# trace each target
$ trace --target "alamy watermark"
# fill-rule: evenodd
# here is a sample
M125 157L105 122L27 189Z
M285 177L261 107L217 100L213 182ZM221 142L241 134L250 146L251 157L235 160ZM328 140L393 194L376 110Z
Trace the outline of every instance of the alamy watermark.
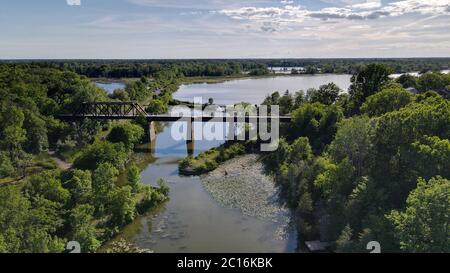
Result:
M280 129L279 105L262 105L258 106L250 104L242 104L222 106L214 105L208 105L204 108L202 97L196 97L194 100L194 108L183 105L172 107L169 114L180 118L172 127L171 134L172 138L177 141L188 140L193 140L222 141L231 141L235 140L240 141L255 140L259 139L261 142L261 151L273 151L278 150Z

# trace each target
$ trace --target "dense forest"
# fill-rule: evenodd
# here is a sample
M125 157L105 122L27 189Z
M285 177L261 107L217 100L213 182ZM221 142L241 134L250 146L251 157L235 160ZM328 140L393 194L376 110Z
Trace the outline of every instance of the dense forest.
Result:
M0 68L0 246L0 252L64 252L67 241L79 241L83 252L93 252L139 214L167 199L168 188L161 180L159 189L145 186L140 182L140 169L130 160L134 146L141 142L145 132L139 122L113 123L90 121L66 123L55 118L57 114L71 112L83 102L114 100L107 96L106 92L96 86L88 79L66 70L29 64L2 64ZM142 79L128 85L124 95L131 99L150 102L155 101L164 101L173 89L175 75L161 70L152 82ZM72 168L62 168L56 163L58 159L71 163ZM118 183L118 174L125 174L125 183ZM157 88L159 95L154 95Z
M325 73L340 73L353 74L359 71L366 65L372 63L384 64L392 67L395 73L438 71L450 68L450 58L401 58L397 59L235 59L223 60L219 59L195 60L59 60L40 60L32 62L40 65L72 71L78 74L93 78L130 78L153 77L159 72L168 68L179 75L187 77L224 76L229 76L250 75L254 76L271 74L269 67L284 67L288 68L303 67L304 69L302 73L306 74ZM12 62L17 64L17 61L0 61L4 63ZM293 74L299 74L298 70L293 70ZM29 61L22 61L28 64Z
M430 72L417 77L404 76L395 81L388 77L394 71L389 66L377 64L367 66L352 78L349 94L340 94L339 89L333 84L302 92L280 96L277 92L266 100L273 104L280 104L284 111L292 114L294 120L286 129L285 139L281 139L279 151L264 156L265 163L272 171L282 191L286 204L297 212L299 233L302 239L319 239L335 242L334 249L339 252L362 252L369 241L380 241L383 251L430 252L450 252L450 102L444 97L450 90L450 75ZM404 87L417 87L416 95Z
M337 252L365 252L368 241L379 241L384 252L450 252L450 103L448 99L450 88L450 74L429 72L417 77L405 75L393 81L389 76L394 72L391 67L381 64L370 64L354 75L348 95L332 83L324 85L317 89L281 94L277 92L266 98L264 105L280 105L282 114L292 114L293 120L291 124L281 128L283 137L280 141L278 150L269 154L263 153L261 157L281 190L281 199L296 215L300 242L319 239L326 242L333 242L332 249ZM217 168L220 163L236 156L256 151L254 142L242 142L230 141L224 145L194 157L188 157L180 163L180 170L190 173L205 173Z

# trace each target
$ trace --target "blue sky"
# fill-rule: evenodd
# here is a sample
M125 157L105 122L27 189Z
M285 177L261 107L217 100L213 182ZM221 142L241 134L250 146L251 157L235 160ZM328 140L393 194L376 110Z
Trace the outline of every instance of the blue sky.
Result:
M23 0L0 0L0 59L49 58L288 58L335 57L418 57L422 56L437 57L450 56L450 0L249 0L245 1L227 0L41 0L37 1Z

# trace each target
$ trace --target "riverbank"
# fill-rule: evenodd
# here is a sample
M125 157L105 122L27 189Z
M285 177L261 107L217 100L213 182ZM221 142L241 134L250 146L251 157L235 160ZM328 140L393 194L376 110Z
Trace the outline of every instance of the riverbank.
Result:
M180 82L182 85L201 84L215 84L222 83L230 81L238 80L255 79L262 79L278 77L299 77L303 76L324 75L328 75L328 73L306 74L286 74L274 73L276 74L270 73L272 74L261 75L257 76L245 74L230 76L216 76L194 77L186 77L182 78ZM330 73L330 75L346 75L341 73Z

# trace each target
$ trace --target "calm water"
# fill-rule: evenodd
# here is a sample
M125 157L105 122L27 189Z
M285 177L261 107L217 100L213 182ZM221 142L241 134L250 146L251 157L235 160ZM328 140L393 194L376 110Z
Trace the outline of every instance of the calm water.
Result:
M322 85L333 82L339 86L342 90L347 90L350 85L350 75L321 74L322 75L306 75L292 76L274 77L258 79L250 79L234 80L216 84L198 84L184 85L180 87L179 91L174 94L174 98L183 101L193 101L193 97L202 97L205 102L210 98L213 98L215 103L226 105L244 101L254 104L259 104L264 100L266 96L276 91L283 93L287 90L293 93L300 90L306 90L310 88L317 88Z
M95 84L99 87L103 89L109 94L113 94L114 91L118 89L124 89L125 87L125 83L120 81L115 81L113 82L95 82Z
M199 177L183 177L178 174L178 161L184 158L187 154L185 141L177 142L171 138L171 125L167 123L162 132L158 134L154 153L140 153L135 156L145 159L143 164L144 170L141 175L142 181L147 184L154 185L159 178L163 178L167 181L170 188L170 200L164 204L158 209L140 218L125 228L118 238L124 238L133 242L139 247L153 250L158 253L179 252L257 252L263 253L286 252L294 252L298 244L295 229L289 226L286 220L275 221L263 220L243 215L240 210L223 207L215 201L203 187ZM350 76L334 75L321 75L319 76L309 76L283 77L264 79L241 80L209 85L198 84L181 87L179 92L175 93L176 99L192 100L192 96L203 95L207 98L212 97L220 104L233 103L244 101L259 103L264 99L265 95L276 90L296 90L319 86L326 83L335 82L343 88L348 88ZM209 142L196 140L195 145L195 155L223 143L219 141ZM196 136L200 135L198 124L194 131ZM149 148L144 144L142 149Z

